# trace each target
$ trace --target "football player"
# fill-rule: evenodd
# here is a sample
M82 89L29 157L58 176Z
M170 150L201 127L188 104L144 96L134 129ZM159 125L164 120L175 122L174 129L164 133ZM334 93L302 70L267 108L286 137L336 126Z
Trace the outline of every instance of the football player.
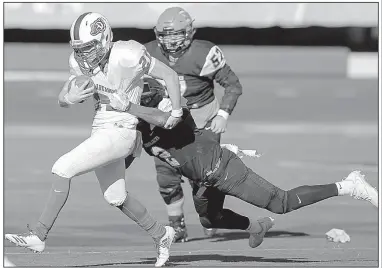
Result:
M262 243L265 233L273 226L274 222L272 218L268 217L256 220L244 216L223 207L225 195L233 196L255 206L266 209L277 214L284 214L332 197L341 196L350 196L356 199L369 201L372 205L378 208L378 191L367 183L360 171L353 171L342 181L325 185L301 186L288 190L281 189L263 178L245 165L237 155L227 148L223 148L210 131L203 129L198 129L192 116L188 110L184 110L183 121L171 130L167 130L157 126L163 126L166 121L168 114L157 109L148 108L143 105L151 105L156 107L161 98L156 90L150 90L143 98L149 97L150 101L142 100L142 105L128 104L125 110L144 120L138 124L138 128L142 133L144 150L150 155L161 159L179 170L181 174L194 182L193 193L194 204L201 223L206 228L239 229L249 232L249 244L253 249Z
M6 239L18 245L32 250L36 252L42 252L45 248L45 242L52 227L67 199L72 178L94 170L104 197L107 203L121 211L134 221L154 239L157 249L157 261L155 266L162 266L167 260L169 256L169 249L175 234L173 227L162 225L150 215L146 208L127 191L125 184L125 157L130 159L129 166L134 158L139 155L141 150L141 133L135 129L138 121L134 115L116 110L116 105L121 110L125 105L120 96L129 102L139 104L143 88L142 76L146 74L165 80L169 88L170 99L174 108L165 124L169 129L176 125L181 119L182 111L180 104L180 92L177 74L170 68L150 55L142 44L132 40L112 42L113 37L112 30L106 18L100 14L89 12L81 15L73 23L70 30L70 44L73 50L69 58L70 76L60 92L58 100L60 106L67 107L93 97L95 104L95 114L90 137L75 148L58 159L52 167L52 173L56 175L53 182L48 201L36 225L28 235L6 234ZM89 76L92 84L88 86L89 80L81 86L76 86L76 78L83 75Z
M215 135L216 140L220 142L220 134L226 131L227 121L235 106L239 97L242 93L242 87L238 78L227 63L222 51L219 47L208 41L192 39L196 30L193 25L193 19L184 9L177 7L172 7L165 10L159 17L154 30L157 39L144 45L151 55L162 61L176 71L180 80L182 94L185 99L198 128L202 129L207 126ZM176 230L175 241L187 241L187 231L185 223L183 210L184 196L181 184L181 174L175 169L158 158L154 158L160 194L165 202L170 223ZM226 89L220 105L214 93L214 80ZM212 236L216 231L211 229L204 229L206 236Z

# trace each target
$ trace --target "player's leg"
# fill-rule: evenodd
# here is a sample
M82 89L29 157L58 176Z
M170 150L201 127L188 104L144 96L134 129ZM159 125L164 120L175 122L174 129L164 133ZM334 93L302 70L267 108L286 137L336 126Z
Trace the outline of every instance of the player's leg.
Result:
M229 209L223 208L225 194L216 188L212 187L205 188L200 191L200 188L196 186L193 190L193 198L195 207L199 217L200 221L204 228L215 229L219 228L222 229L235 229L244 230L252 234L251 237L260 233L265 233L273 224L272 218L262 218L258 220L241 215ZM262 240L263 239L254 241L250 238L250 247L256 247L261 244Z
M160 239L165 233L165 228L160 223L153 219L151 215L148 213L147 209L126 190L125 179L125 164L122 159L102 167L96 169L95 172L101 188L104 198L108 204L121 210L126 215L138 224L143 229L148 232L153 239ZM134 158L130 156L126 159L129 159L131 164Z
M287 191L280 189L251 170L234 154L225 150L224 154L229 158L225 173L216 185L222 192L239 198L247 202L278 214L283 214L324 200L335 196L344 195L354 196L358 199L362 199L370 201L373 205L377 206L378 194L376 190L367 183L359 172L353 172L344 180L340 182L322 185L304 186L300 186Z
M204 227L203 229L205 236L209 237L213 237L216 234L217 230L216 228L208 228ZM212 133L214 134L213 136L215 140L219 143L220 143L221 139L221 133ZM205 127L208 129L209 127L210 129L211 124L212 120L208 121Z
M187 233L187 229L185 223L183 207L184 203L184 195L181 183L182 182L181 175L177 170L167 163L163 161L158 158L154 158L155 166L157 174L157 180L159 187L159 191L165 203L169 219L170 225L176 230L175 242L183 242L187 241L188 234Z
M324 200L333 197L341 195L349 195L359 199L367 200L377 206L378 198L378 192L368 184L358 172L352 172L344 181L325 185L301 186L287 191L280 189L251 170L233 153L224 149L223 157L224 171L219 174L219 179L215 185L216 188L228 195L234 196L258 207L264 208L272 212L279 214L283 214ZM251 233L249 242L251 247L255 247L261 244L266 231L272 227L273 222L262 222L262 232L258 233Z
M212 237L216 234L217 230L216 228L208 227L203 226L203 231L206 237ZM189 183L191 187L192 191L196 193L195 190L195 188L197 192L199 188L198 183L190 179L188 179ZM195 207L199 202L195 199L196 197L194 194L194 201Z
M112 162L133 152L139 144L135 141L137 135L135 130L112 128L114 129L101 129L94 131L91 136L71 151L59 158L52 167L52 173L56 175L54 178L45 207L35 226L29 235L6 234L6 238L17 245L22 246L40 252L44 250L45 246L45 241L59 214L66 202L69 194L71 178L95 169L97 167ZM120 144L120 146L115 146L115 144Z
M45 241L49 232L58 216L62 208L65 204L69 195L70 185L71 180L69 179L58 176L54 176L52 186L49 192L48 199L46 203L45 207L38 221L33 230L27 225L29 230L29 234L5 234L5 238L18 246L24 247L29 249L35 252L40 252L44 251L45 247Z
M126 160L122 159L102 167L96 169L95 171L104 197L108 204L119 209L123 213L136 223L151 236L157 245L158 255L157 264L163 265L167 260L169 256L169 249L175 234L174 228L169 227L165 227L154 218L151 215L145 207L130 193L126 190L125 179L125 164L130 165L133 161L133 156L129 156Z
M225 198L225 194L224 194L215 188L210 187L202 189L197 186L193 186L193 197L194 205L199 217L201 223L203 227L208 228L235 229L245 230L249 224L249 219L228 209L224 209L223 206ZM202 193L199 193L201 189Z

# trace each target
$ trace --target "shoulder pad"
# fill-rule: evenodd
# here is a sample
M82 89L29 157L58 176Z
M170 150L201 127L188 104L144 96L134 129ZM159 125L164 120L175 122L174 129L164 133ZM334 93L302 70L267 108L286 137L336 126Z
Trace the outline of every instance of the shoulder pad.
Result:
M144 44L145 47L149 53L152 53L158 46L158 42L156 40L152 40L154 41L151 41L147 43Z
M114 53L118 53L118 57L120 57L122 62L124 66L128 67L132 67L137 66L141 57L146 53L147 53L145 46L133 40L128 40L130 41L119 41L115 43L113 47Z
M118 46L124 47L131 50L138 50L143 48L144 46L140 43L134 40L130 40L126 41L118 41L114 44Z
M215 44L209 41L205 40L200 40L196 39L192 42L192 46L199 50L203 51L207 54L210 49L215 46Z

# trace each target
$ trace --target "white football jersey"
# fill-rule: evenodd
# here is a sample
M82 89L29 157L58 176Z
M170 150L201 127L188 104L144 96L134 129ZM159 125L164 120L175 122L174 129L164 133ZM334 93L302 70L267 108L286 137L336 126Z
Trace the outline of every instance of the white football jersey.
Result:
M91 77L95 85L96 91L94 95L95 107L95 114L93 122L93 127L104 127L116 123L130 128L134 128L138 122L137 118L129 113L116 111L110 105L110 96L118 90L124 90L132 103L140 104L141 95L143 90L143 83L142 78L144 74L149 74L155 63L155 59L150 56L143 45L133 40L127 41L118 41L113 44L108 61L104 72L100 71ZM71 75L70 79L83 74L72 53L69 60L70 71Z

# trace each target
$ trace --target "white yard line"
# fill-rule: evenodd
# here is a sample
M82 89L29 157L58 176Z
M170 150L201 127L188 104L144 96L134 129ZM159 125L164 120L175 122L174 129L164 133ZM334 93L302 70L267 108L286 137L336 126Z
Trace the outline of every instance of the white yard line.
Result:
M68 79L69 76L69 72L59 71L13 71L7 70L9 71L4 71L4 81L7 82L32 82L30 81L37 82L62 82Z

